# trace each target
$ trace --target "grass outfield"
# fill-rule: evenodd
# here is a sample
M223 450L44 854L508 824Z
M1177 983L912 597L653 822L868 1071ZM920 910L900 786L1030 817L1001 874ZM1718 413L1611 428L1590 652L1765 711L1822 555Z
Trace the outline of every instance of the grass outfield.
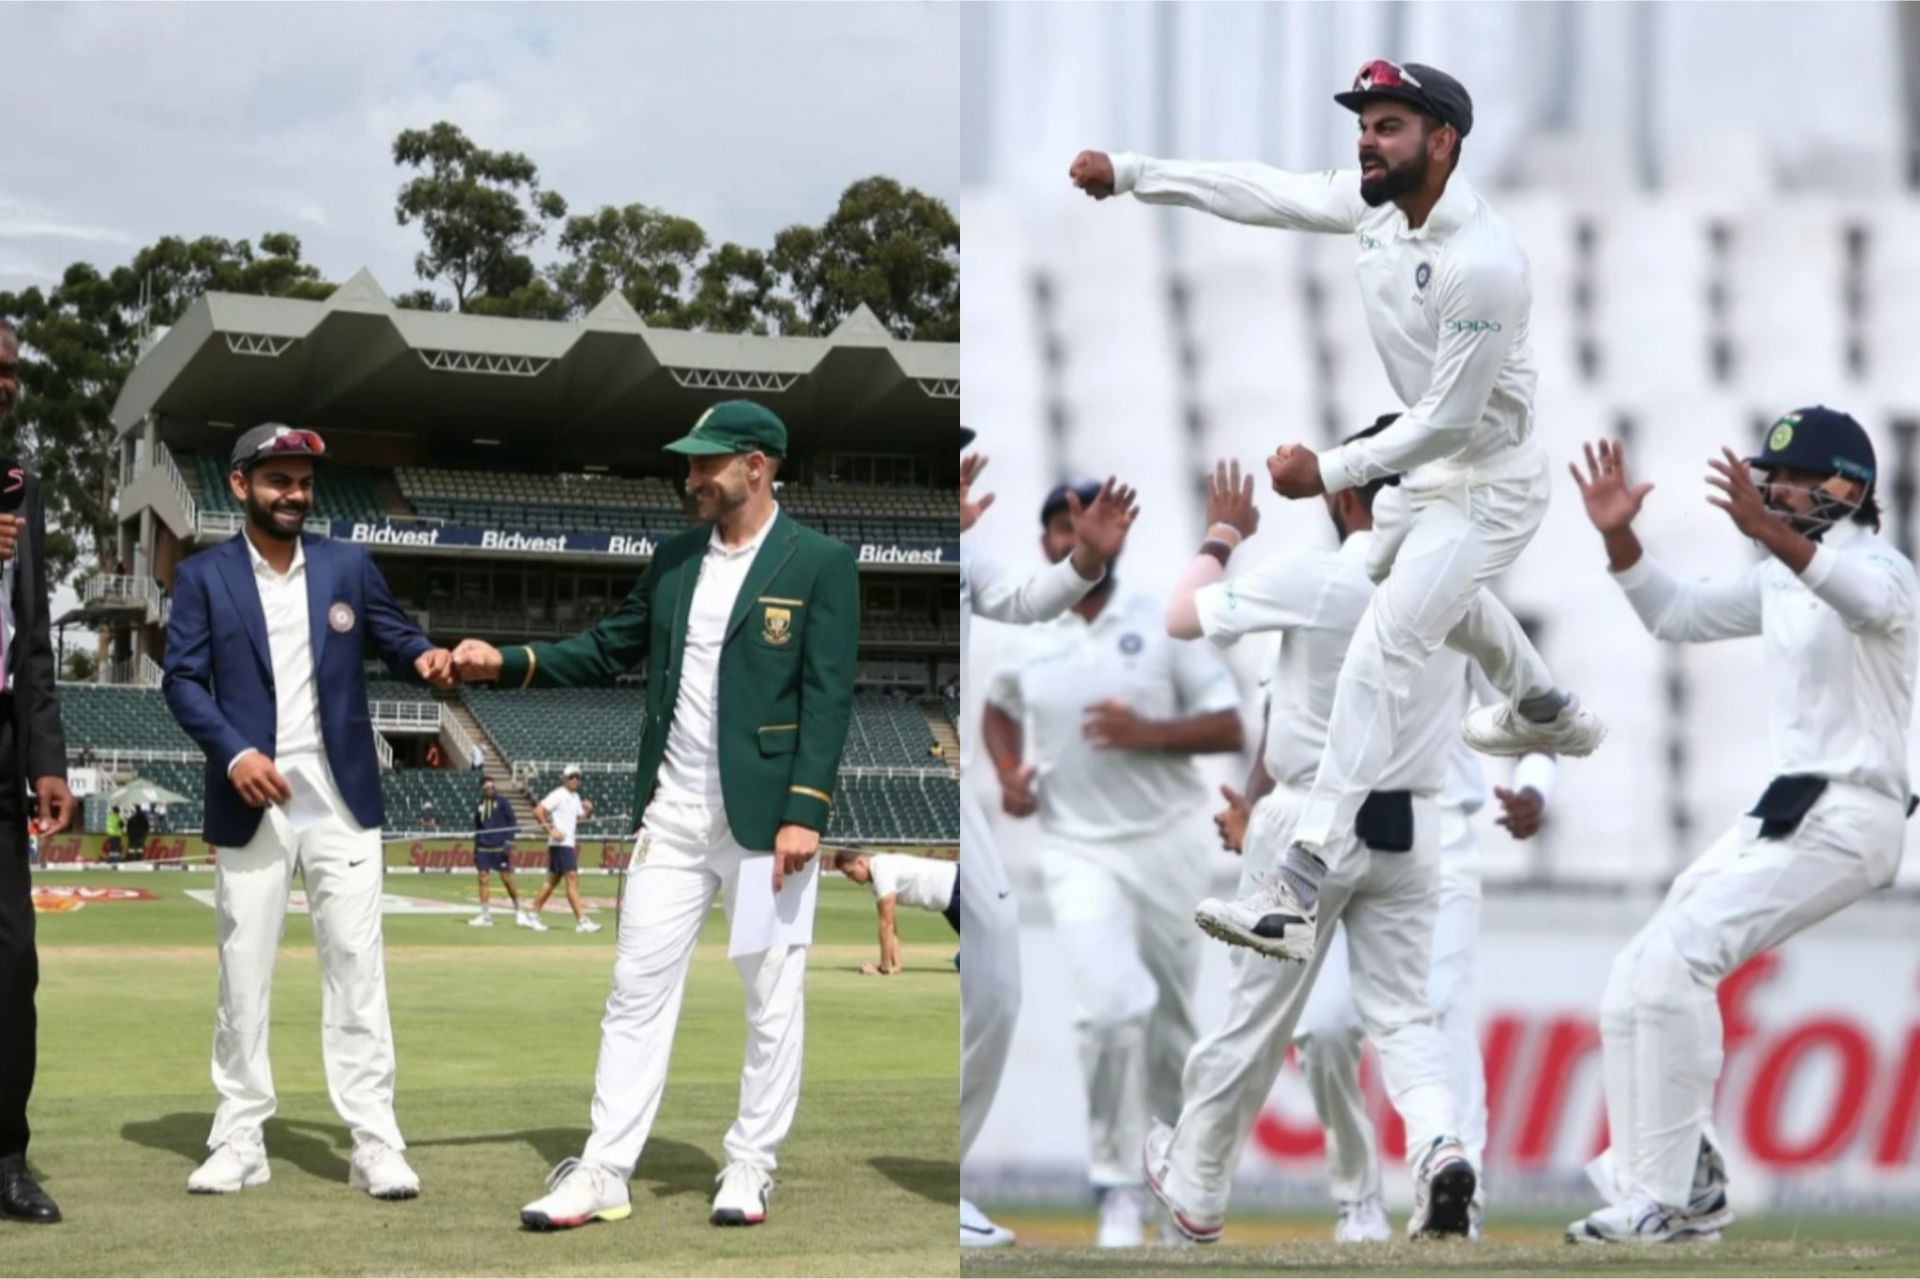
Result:
M991 1217L1019 1233L1020 1246L1002 1251L969 1250L962 1256L961 1271L971 1276L1493 1275L1736 1276L1920 1275L1920 1228L1893 1216L1858 1218L1771 1216L1738 1222L1724 1243L1627 1249L1573 1246L1561 1241L1569 1215L1495 1219L1482 1242L1396 1242L1385 1245L1337 1245L1330 1242L1331 1216L1230 1220L1224 1242L1210 1246L1117 1251L1093 1249L1093 1214L1037 1215L987 1208Z
M184 895L213 886L209 873L41 875L39 884L148 889L160 900L89 903L75 912L39 916L41 1038L31 1160L67 1218L55 1228L0 1224L5 1275L552 1274L953 1274L956 1269L958 1006L955 940L941 917L909 910L900 919L907 971L891 980L858 976L857 964L877 957L872 897L833 874L823 880L808 982L807 1058L798 1120L783 1153L768 1225L718 1230L705 1220L724 1133L734 1114L744 1033L742 996L716 909L696 951L664 1101L632 1186L635 1212L627 1221L556 1234L522 1232L517 1208L541 1193L550 1166L582 1148L613 947L612 910L600 935L575 935L560 902L549 904L550 933L467 927L465 916L387 915L387 975L398 1054L397 1112L424 1194L414 1202L380 1203L346 1187L350 1143L327 1098L319 1053L319 977L306 917L291 914L277 972L271 1036L280 1113L266 1128L272 1182L234 1197L188 1196L184 1180L201 1156L215 1101L208 1066L217 978L213 909ZM472 903L472 875L390 876L390 894ZM583 875L583 896L612 899L614 878Z

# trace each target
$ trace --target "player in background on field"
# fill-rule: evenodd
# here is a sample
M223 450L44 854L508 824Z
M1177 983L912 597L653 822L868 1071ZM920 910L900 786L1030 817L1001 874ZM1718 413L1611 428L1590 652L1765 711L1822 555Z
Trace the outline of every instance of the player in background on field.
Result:
M869 887L877 902L880 962L863 964L859 971L864 975L896 975L903 969L896 925L896 909L901 905L941 913L957 934L960 930L958 862L936 858L902 854L868 854L845 850L836 854L832 865L849 880Z
M1331 495L1404 474L1412 519L1393 536L1375 539L1367 572L1380 585L1345 657L1320 761L1279 873L1250 884L1235 942L1276 958L1305 961L1312 951L1319 885L1350 856L1362 856L1354 820L1395 753L1415 679L1442 643L1473 656L1504 700L1469 719L1467 739L1484 753L1519 755L1538 748L1583 757L1605 737L1601 722L1559 686L1511 613L1485 588L1527 547L1544 517L1550 489L1547 455L1533 437L1534 370L1528 337L1531 303L1530 265L1510 229L1459 172L1462 143L1474 124L1471 98L1459 81L1430 65L1368 61L1336 101L1358 116L1358 168L1302 176L1251 163L1196 163L1086 150L1072 162L1069 178L1096 200L1128 192L1144 202L1181 205L1252 225L1353 236L1365 317L1389 380L1407 408L1390 430L1319 454L1299 443L1283 446L1266 463L1275 492L1294 499Z
M1037 815L1043 834L1041 861L1047 899L1070 971L1080 1058L1088 1099L1089 1175L1099 1207L1098 1247L1139 1247L1151 1209L1138 1156L1152 1116L1179 1112L1181 1072L1197 1033L1193 1005L1200 941L1190 922L1191 905L1207 887L1206 789L1192 757L1243 750L1240 695L1229 670L1209 644L1171 640L1163 626L1164 601L1120 586L1112 561L1105 579L1059 618L1030 630L1020 656L997 670L987 685L983 735L1000 781L1003 810L1017 819ZM1052 564L1064 561L1075 546L1067 495L1091 504L1100 486L1085 481L1052 489L1040 508L1041 551Z
M1725 577L1684 583L1664 571L1643 549L1631 526L1653 484L1631 484L1621 443L1587 446L1585 474L1571 466L1590 520L1603 537L1609 570L1649 633L1664 641L1694 643L1759 636L1766 656L1765 702L1776 775L1755 804L1673 883L1661 907L1614 962L1599 1008L1611 1147L1589 1169L1609 1204L1567 1228L1570 1243L1606 1243L1714 1239L1734 1220L1726 1195L1726 1170L1709 1131L1713 1099L1724 1056L1717 986L1739 966L1893 881L1902 857L1905 821L1911 812L1907 739L1920 646L1920 591L1911 561L1879 533L1875 453L1863 427L1846 414L1818 406L1786 414L1772 428L1759 455L1742 460L1729 449L1709 462L1710 502L1768 555Z
M964 784L960 789L964 868L961 876L962 960L962 1064L960 1126L961 1165L985 1123L1003 1074L1020 1005L1018 910L984 811ZM993 494L973 495L973 485L989 461L984 454L963 456L960 487L961 545L960 603L962 662L966 657L973 614L1004 623L1030 625L1057 617L1100 583L1138 515L1133 489L1109 477L1093 505L1082 505L1075 495L1068 501L1075 532L1075 549L1065 561L1030 575L1016 576L973 547L964 536L993 503ZM995 1224L964 1196L960 1204L959 1240L962 1247L1002 1247L1014 1242L1014 1233ZM973 732L962 737L962 776L973 762ZM974 431L962 428L961 448L973 442Z
M510 857L510 842L515 831L515 820L511 804L506 797L498 794L494 783L487 779L481 785L481 798L473 814L474 844L474 860L479 882L480 913L469 923L476 927L492 927L489 873L497 873L512 905L517 927L535 927L535 918L522 904L514 881Z
M549 931L540 916L555 888L564 883L568 902L575 916L577 933L588 934L598 932L602 927L587 916L578 888L577 826L588 807L579 794L582 781L581 769L576 765L567 765L563 772L562 783L534 807L535 818L546 830L548 837L549 869L547 879L530 908L530 927L536 931Z

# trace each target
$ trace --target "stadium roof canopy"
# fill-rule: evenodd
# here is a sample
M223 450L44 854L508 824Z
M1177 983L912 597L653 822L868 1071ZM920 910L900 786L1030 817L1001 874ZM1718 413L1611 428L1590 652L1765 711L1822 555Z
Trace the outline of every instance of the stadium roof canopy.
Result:
M507 453L536 448L548 463L632 461L685 430L708 404L737 395L762 401L784 417L796 452L958 449L960 345L898 340L863 305L825 338L739 336L648 327L617 292L576 323L401 310L364 269L321 302L224 293L207 293L141 355L113 407L112 422L123 436L155 414L160 438L176 447L223 449L238 431L266 419L343 432L415 437L434 453L465 449L475 441L498 441Z

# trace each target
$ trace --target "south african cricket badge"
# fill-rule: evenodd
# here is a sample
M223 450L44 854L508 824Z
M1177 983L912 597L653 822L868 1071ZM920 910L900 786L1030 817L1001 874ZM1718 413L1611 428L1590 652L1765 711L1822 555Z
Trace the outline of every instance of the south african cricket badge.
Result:
M631 858L631 865L636 868L645 864L650 854L652 841L650 833L643 830L638 837Z
M331 629L336 633L345 634L351 631L355 623L356 617L353 608L345 602L335 602L328 611L328 621Z
M771 645L785 645L791 641L791 609L782 607L767 606L763 616L763 641Z

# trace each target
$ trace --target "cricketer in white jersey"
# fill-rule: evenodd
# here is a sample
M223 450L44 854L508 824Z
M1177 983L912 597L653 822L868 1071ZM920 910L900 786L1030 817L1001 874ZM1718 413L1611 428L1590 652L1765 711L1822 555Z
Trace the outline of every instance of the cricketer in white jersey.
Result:
M1573 467L1590 520L1603 535L1610 571L1650 634L1671 642L1705 642L1758 635L1764 646L1769 736L1777 774L1755 805L1673 883L1661 907L1615 961L1602 998L1600 1016L1611 1149L1589 1168L1609 1205L1568 1228L1573 1243L1602 1243L1714 1238L1734 1219L1725 1194L1726 1173L1709 1131L1714 1096L1724 1054L1717 985L1740 965L1893 881L1901 859L1905 821L1910 811L1907 742L1920 644L1920 590L1911 561L1878 534L1874 449L1858 422L1843 413L1819 406L1788 414L1774 426L1760 455L1743 461L1727 450L1711 467L1709 499L1770 555L1731 577L1679 582L1644 554L1631 525L1651 485L1631 485L1620 443L1587 447L1588 474Z
M1244 745L1239 692L1226 665L1210 645L1172 640L1164 631L1164 602L1118 585L1110 566L1109 577L1059 619L1028 632L1020 655L997 670L987 685L983 735L1001 781L1004 810L1017 818L1036 815L1043 832L1041 867L1056 934L1069 968L1089 1118L1089 1176L1100 1205L1099 1247L1138 1247L1143 1241L1148 1201L1138 1156L1151 1116L1178 1113L1181 1071L1196 1034L1192 998L1200 950L1189 912L1207 883L1206 789L1192 756L1239 751ZM1056 487L1042 505L1043 550L1052 561L1064 559L1074 544L1065 495L1091 502L1098 486Z
M1020 1003L1018 911L985 814L964 784L960 789L963 866L960 877L962 977L962 1041L960 1125L962 1163L985 1122L1005 1066ZM1014 576L963 539L991 503L992 495L973 496L972 486L989 459L976 453L963 458L960 497L962 535L960 593L962 662L966 659L973 614L1008 624L1028 625L1056 618L1100 582L1137 516L1133 489L1109 479L1091 507L1072 501L1077 546L1066 560L1031 575ZM1013 1241L1013 1234L993 1223L963 1196L958 1228L962 1247L1003 1246ZM962 773L969 771L973 757L973 733L962 739ZM962 428L962 447L973 440L973 431Z
M1275 935L1245 942L1276 958L1303 960L1312 944L1318 883L1359 845L1351 832L1356 814L1392 759L1414 678L1442 642L1473 656L1506 703L1469 720L1469 741L1487 753L1518 754L1537 748L1575 756L1589 754L1605 735L1599 719L1561 690L1510 612L1485 587L1527 547L1543 518L1549 494L1547 459L1532 437L1535 376L1528 340L1531 282L1528 260L1507 226L1457 170L1460 142L1472 127L1472 103L1462 85L1433 67L1375 60L1335 99L1359 115L1359 169L1300 176L1252 163L1197 163L1086 151L1074 161L1069 177L1095 198L1128 193L1145 202L1186 206L1252 225L1354 236L1358 249L1356 272L1366 319L1390 381L1408 410L1379 436L1318 455L1301 444L1284 446L1266 463L1275 490L1289 499L1331 494L1394 475L1405 475L1412 519L1376 538L1368 568L1380 586L1346 656L1324 748L1280 875L1266 900Z
M1443 1046L1426 994L1439 890L1437 795L1443 785L1458 672L1430 666L1415 678L1406 732L1357 819L1362 848L1327 876L1318 926L1327 933L1344 921L1352 960L1353 996L1368 1034L1380 1051L1388 1094L1406 1122L1415 1196L1408 1237L1467 1234L1476 1173L1461 1142ZM1237 577L1205 584L1191 565L1168 604L1167 630L1178 637L1202 634L1222 646L1254 633L1279 633L1263 749L1249 790L1261 796L1244 833L1242 895L1271 879L1298 819L1340 681L1341 660L1374 590L1364 565L1374 543L1369 507L1379 486L1375 483L1328 498L1329 512L1344 541L1337 552L1296 552L1276 557ZM1172 1128L1156 1122L1143 1155L1148 1182L1181 1232L1197 1242L1215 1241L1223 1228L1231 1178L1246 1137L1283 1065L1292 1035L1327 952L1322 945L1298 968L1235 951L1226 1017L1190 1054L1183 1079L1183 1109ZM1223 464L1208 482L1209 535L1200 555L1217 567L1234 552L1223 535L1250 536L1258 525L1251 482ZM1264 917L1236 912L1234 903L1207 900L1195 913L1204 930L1223 939L1257 926Z
M1470 1215L1470 1236L1477 1237L1485 1196L1484 1154L1487 1136L1486 1079L1479 1038L1475 957L1482 899L1480 858L1471 818L1489 799L1479 756L1457 737L1448 749L1445 785L1437 800L1440 828L1440 888L1427 993L1445 1043L1448 1081L1454 1095L1460 1139L1480 1177ZM1390 1238L1375 1131L1359 1083L1364 1031L1354 999L1345 933L1336 933L1295 1035L1305 1079L1325 1135L1329 1182L1338 1209L1335 1242L1384 1242ZM1550 754L1529 754L1518 763L1510 787L1493 788L1504 813L1498 822L1520 840L1536 834L1555 782L1556 763ZM1483 701L1491 694L1474 679L1475 671L1462 655L1442 649L1432 666L1457 672L1456 701L1442 722L1456 724L1478 695ZM1389 488L1376 501L1376 511L1398 492Z

